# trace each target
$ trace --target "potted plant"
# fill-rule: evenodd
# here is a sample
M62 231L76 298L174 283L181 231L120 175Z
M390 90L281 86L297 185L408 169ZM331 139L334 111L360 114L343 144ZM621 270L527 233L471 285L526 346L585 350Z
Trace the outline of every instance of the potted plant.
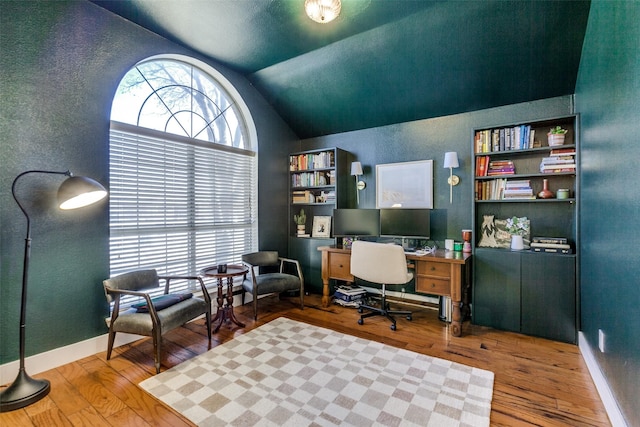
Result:
M548 146L559 146L564 144L565 135L568 131L560 126L555 127L550 129L549 133L547 134L548 138Z
M297 227L297 234L300 235L304 235L305 233L306 216L304 210L305 209L301 209L299 214L294 214L294 222L296 223Z

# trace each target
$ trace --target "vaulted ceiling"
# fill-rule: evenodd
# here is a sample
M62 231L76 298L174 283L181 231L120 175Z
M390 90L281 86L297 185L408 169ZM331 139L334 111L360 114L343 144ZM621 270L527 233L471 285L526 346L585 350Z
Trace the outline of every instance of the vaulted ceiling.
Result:
M92 0L97 4L164 37L218 61L245 75L273 106L300 138L306 138L470 111L574 93L590 2L557 0L457 0L441 1L419 0L342 0L342 12L338 19L328 24L316 24L305 15L303 0Z

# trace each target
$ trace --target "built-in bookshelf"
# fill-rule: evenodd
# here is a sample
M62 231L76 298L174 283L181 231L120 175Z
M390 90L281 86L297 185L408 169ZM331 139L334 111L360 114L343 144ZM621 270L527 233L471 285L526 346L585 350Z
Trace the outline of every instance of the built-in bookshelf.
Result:
M344 208L355 207L355 182L349 174L351 161L354 159L352 154L344 150L336 148L329 148L293 153L289 154L289 256L296 259L301 263L305 280L306 292L322 293L321 271L319 246L334 245L335 241L329 229L327 237L321 237L315 236L313 231L314 217L332 217L334 208ZM306 221L303 233L299 234L294 219L294 215L300 215L301 210L305 211Z
M577 258L579 254L578 230L579 166L578 116L571 115L543 120L474 129L471 143L473 176L474 262L473 321L478 324L574 343L577 338ZM513 251L504 237L509 237L510 226L522 220L526 223L524 250ZM551 140L550 130L559 127L566 130L561 146Z

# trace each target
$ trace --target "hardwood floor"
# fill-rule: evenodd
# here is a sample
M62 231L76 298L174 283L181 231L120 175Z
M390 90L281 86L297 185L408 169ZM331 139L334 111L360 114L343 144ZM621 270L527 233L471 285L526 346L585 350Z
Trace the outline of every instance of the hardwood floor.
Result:
M491 418L491 426L610 426L608 418L577 346L465 324L461 339L451 336L445 323L438 320L436 310L413 306L413 322L398 318L398 331L392 332L386 319L378 317L366 319L364 326L357 325L357 310L334 305L325 310L320 307L320 297L313 295L305 299L305 310L296 306L297 299L266 298L259 302L259 321L252 321L250 304L235 308L237 317L247 325L244 329L224 324L209 346L202 319L167 333L163 342L163 371L249 330L282 316L421 353L489 370L495 373ZM0 426L193 426L190 422L140 389L137 384L155 373L150 338L115 349L111 361L105 361L106 351L34 376L51 380L51 391L48 396L27 408L0 414Z

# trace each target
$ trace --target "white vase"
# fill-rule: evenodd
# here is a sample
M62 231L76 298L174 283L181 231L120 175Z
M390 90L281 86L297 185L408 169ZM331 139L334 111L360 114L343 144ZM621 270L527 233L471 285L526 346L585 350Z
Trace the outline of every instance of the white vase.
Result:
M548 145L551 147L556 146L560 146L564 144L565 136L565 134L548 134Z
M524 249L523 237L519 235L512 235L511 238L511 250L514 250L519 251Z

